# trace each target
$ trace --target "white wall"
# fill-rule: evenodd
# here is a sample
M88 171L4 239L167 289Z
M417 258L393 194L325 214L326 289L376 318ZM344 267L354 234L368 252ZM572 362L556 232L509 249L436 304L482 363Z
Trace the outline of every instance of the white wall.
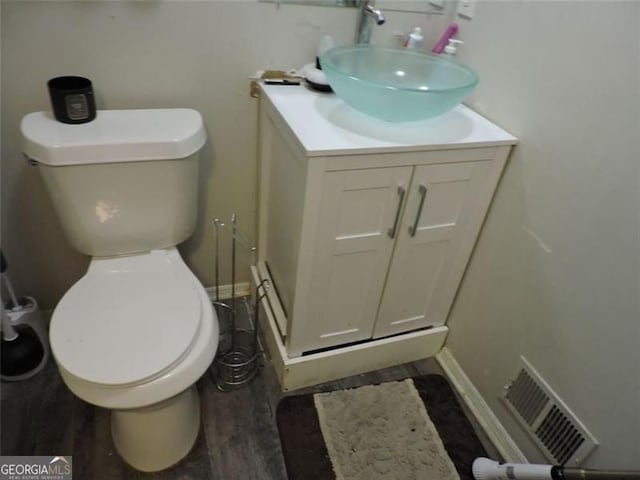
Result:
M461 38L466 41L459 57L477 69L482 81L469 104L522 139L509 164L450 319L449 347L482 394L534 461L536 453L496 399L519 355L524 354L587 424L602 444L588 463L596 467L640 468L640 450L639 293L638 122L640 91L640 2L479 1L473 22L461 22ZM255 220L255 143L256 101L248 97L246 76L260 68L297 68L313 58L317 41L327 32L343 43L352 41L355 10L239 2L1 2L2 184L2 241L18 291L34 295L46 307L53 307L64 291L85 271L87 260L67 247L36 170L25 165L20 152L19 121L25 113L49 108L45 82L58 74L81 74L93 79L100 108L193 106L203 113L210 140L203 154L201 208L196 234L181 250L205 286L213 284L210 218L236 212L251 237ZM447 19L389 12L387 25L373 31L377 43L390 43L393 33L419 25L425 29L426 45L433 44Z
M206 286L213 285L213 236L211 220L215 215L227 220L234 211L238 213L241 230L253 239L256 219L256 100L249 97L247 77L258 69L299 67L314 60L317 42L325 34L333 35L338 43L351 43L354 34L356 9L281 5L238 0L197 2L162 1L126 2L1 2L2 13L2 245L10 264L10 273L20 293L34 295L45 308L52 308L69 286L85 272L88 259L73 251L64 239L36 169L25 164L21 155L19 121L25 113L50 108L45 81L57 75L76 74L92 78L99 109L189 106L202 112L210 141L202 153L200 211L195 235L180 248L190 266ZM441 29L442 17L414 19L415 15L390 12L386 26L375 30L374 38L381 43L391 42L395 30L408 30L415 22L430 30L433 38ZM240 281L248 279L245 260L237 272ZM222 284L229 283L228 262L224 261ZM221 252L228 259L228 244Z
M585 465L600 468L640 468L640 347L639 268L640 58L640 2L558 2L513 0L509 1L479 1L473 22L461 22L461 38L466 42L459 57L479 71L481 82L469 104L519 137L521 141L509 163L450 318L448 346L480 392L532 461L542 459L497 399L503 386L512 378L519 355L525 355L602 443Z

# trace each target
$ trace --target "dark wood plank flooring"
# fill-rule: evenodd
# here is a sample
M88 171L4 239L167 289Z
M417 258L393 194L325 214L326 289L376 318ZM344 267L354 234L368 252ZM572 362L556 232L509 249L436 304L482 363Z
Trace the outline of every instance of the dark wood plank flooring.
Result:
M195 446L188 456L177 465L164 471L151 474L138 472L124 463L115 451L110 434L109 411L89 405L73 395L63 383L53 362L33 378L20 382L2 384L1 393L0 454L5 455L73 455L74 478L84 480L143 479L287 480L275 418L276 407L283 394L270 364L265 360L261 366L258 376L243 388L227 393L218 392L209 372L198 381L201 403L202 427ZM429 359L343 379L287 394L328 391L387 381L391 381L431 373L442 373L435 360ZM241 315L248 316L249 301L243 300L238 303ZM476 426L484 445L491 454L496 452Z

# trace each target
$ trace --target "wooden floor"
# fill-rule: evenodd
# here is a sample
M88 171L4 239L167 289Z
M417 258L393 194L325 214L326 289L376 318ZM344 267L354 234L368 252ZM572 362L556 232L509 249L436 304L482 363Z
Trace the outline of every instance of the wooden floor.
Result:
M64 385L53 362L32 379L13 383L3 383L1 393L1 433L0 454L5 455L73 455L74 478L85 480L143 479L287 480L275 418L276 405L284 395L280 390L275 374L268 362L264 361L256 378L244 388L227 393L218 392L208 372L197 383L200 395L202 427L196 445L188 456L176 466L158 473L147 474L136 471L126 465L116 453L110 435L109 411L88 404L75 397ZM319 391L328 391L406 378L431 373L442 373L436 362L431 359L356 376L287 394L288 395ZM489 453L493 450L482 433L478 432ZM246 313L248 302L239 302L240 309Z

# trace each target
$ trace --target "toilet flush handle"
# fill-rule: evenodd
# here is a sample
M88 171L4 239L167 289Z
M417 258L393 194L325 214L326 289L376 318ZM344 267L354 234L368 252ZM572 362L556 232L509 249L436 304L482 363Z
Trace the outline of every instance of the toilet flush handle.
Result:
M32 158L25 154L23 154L24 158L26 162L27 163L32 166L36 166L40 163L38 161Z

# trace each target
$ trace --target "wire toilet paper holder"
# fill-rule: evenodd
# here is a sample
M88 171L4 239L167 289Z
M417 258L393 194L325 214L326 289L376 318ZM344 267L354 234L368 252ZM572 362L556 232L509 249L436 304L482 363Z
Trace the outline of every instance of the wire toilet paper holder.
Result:
M255 302L253 314L253 330L238 328L235 285L236 275L236 244L242 245L251 254L256 251L256 247L237 231L237 216L234 212L231 217L231 226L224 223L218 218L213 219L215 234L215 282L216 300L212 303L217 312L223 311L230 321L229 338L229 347L224 346L224 334L221 334L219 349L212 368L213 376L217 390L225 392L241 387L254 378L258 371L260 352L258 339L259 325L259 307L261 301L267 293L270 284L266 279L257 285L255 291ZM231 235L231 297L230 305L220 301L219 267L220 263L219 245L221 228Z

